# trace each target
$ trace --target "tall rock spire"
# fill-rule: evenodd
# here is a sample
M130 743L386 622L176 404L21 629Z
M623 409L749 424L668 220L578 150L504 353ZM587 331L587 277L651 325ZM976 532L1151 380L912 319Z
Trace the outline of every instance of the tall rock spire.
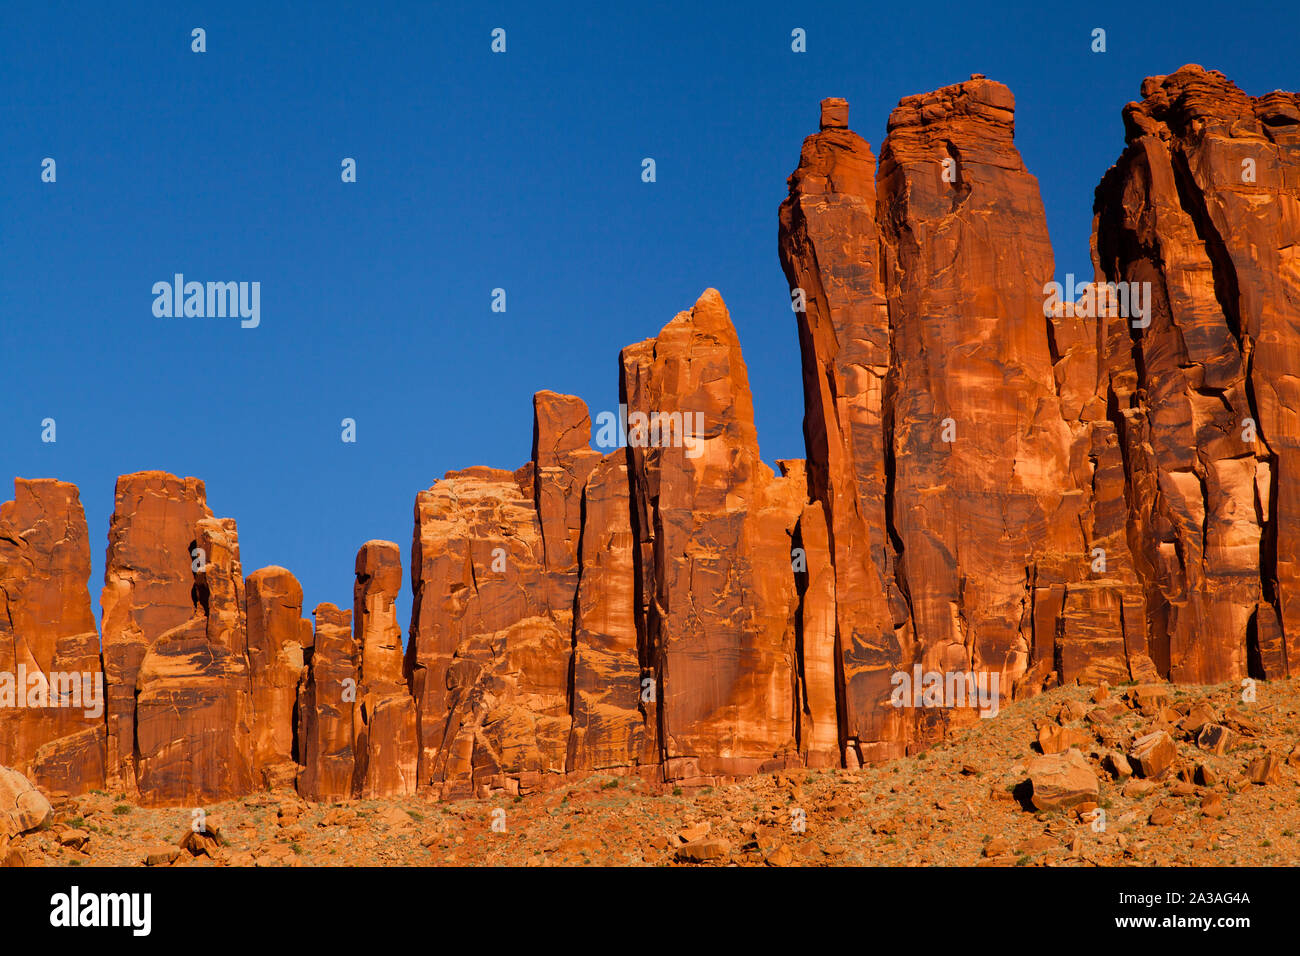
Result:
M896 582L896 546L889 533L891 447L887 441L885 387L892 360L888 305L884 293L882 251L877 224L876 163L868 143L848 128L848 103L835 98L822 101L821 131L805 139L798 167L789 179L789 195L780 208L779 250L798 324L805 403L804 430L807 453L808 497L825 511L817 538L826 537L830 549L834 584L832 633L845 746L854 749L853 760L896 755L905 736L899 712L881 705L889 698L891 673L911 661L910 632L906 596Z
M1159 671L1176 681L1211 683L1247 676L1272 677L1292 673L1300 650L1300 557L1300 379L1300 104L1291 92L1250 98L1219 73L1190 64L1168 76L1149 77L1142 85L1143 100L1123 109L1128 147L1096 191L1094 253L1099 274L1106 282L1147 284L1151 307L1145 328L1117 319L1115 332L1102 340L1107 396L1126 451L1130 539L1139 543L1153 653Z

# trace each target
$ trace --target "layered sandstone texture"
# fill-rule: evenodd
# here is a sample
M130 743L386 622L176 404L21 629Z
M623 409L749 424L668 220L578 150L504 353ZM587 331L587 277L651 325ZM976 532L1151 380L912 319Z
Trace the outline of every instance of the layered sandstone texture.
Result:
M571 760L585 769L632 765L638 760L643 717L637 706L638 649L630 618L631 584L625 470L610 478L620 452L607 459L589 446L592 424L585 404L575 397L540 391L534 398L534 459L514 472L480 467L451 473L417 498L412 556L413 617L406 663L420 718L419 783L453 793L491 785L526 791L569 769ZM584 542L583 514L611 549L588 558L606 569L601 587L575 610ZM601 500L588 505L585 490L594 472ZM583 645L581 673L575 676L575 632ZM611 642L619 657L605 662L600 656ZM575 740L575 679L584 690L576 695L579 729Z
M256 782L270 789L294 786L298 773L299 761L297 730L294 719L300 684L305 679L314 644L313 623L302 617L303 595L301 586L292 573L282 567L267 567L250 574L245 583L249 678L253 691L253 741L252 768Z
M353 710L356 702L358 653L352 625L352 613L327 602L317 606L313 613L315 632L310 665L301 685L298 713L298 732L302 766L297 782L298 792L308 800L327 801L346 799L352 796L355 767Z
M802 365L806 459L763 463L740 340L721 296L711 288L652 337L619 353L617 414L549 390L534 395L531 459L515 470L481 467L453 471L416 496L409 567L413 616L405 636L395 610L405 571L397 543L364 542L353 566L351 610L320 603L307 621L299 582L280 566L243 576L236 522L212 515L202 481L149 471L120 477L108 539L101 645L90 609L88 534L76 488L56 481L16 481L15 500L0 507L0 761L50 791L77 793L106 786L148 804L196 806L262 789L293 788L312 801L533 792L575 773L615 773L689 786L786 766L847 767L915 752L977 713L973 707L897 707L900 674L975 672L1004 699L1075 681L1211 683L1291 675L1300 623L1297 505L1300 420L1300 104L1293 93L1248 97L1220 74L1192 66L1147 81L1123 114L1127 146L1096 192L1092 282L1058 289L1039 188L1016 148L1013 94L985 76L899 101L876 159L840 98L823 101L820 130L806 139L779 215L779 257L789 283Z
M679 314L656 337L623 350L621 382L627 445L606 455L589 446L593 423L581 399L545 391L535 395L533 459L515 471L475 468L451 473L417 498L412 567L413 618L405 665L419 714L419 784L452 795L496 788L526 793L573 771L617 771L686 781L753 772L763 766L797 762L797 648L799 596L791 561L793 530L804 504L802 464L786 463L798 477L778 476L760 460L747 374L735 331L719 293L708 289L692 309Z
M289 570L273 566L243 577L236 522L211 516L202 481L145 471L119 478L106 562L102 654L86 587L90 563L84 516L74 487L56 481L18 481L16 499L0 508L0 589L5 611L0 620L0 758L51 792L77 793L108 786L146 804L200 806L262 789L298 788L321 799L404 795L415 791L416 715L403 670L402 632L393 603L403 577L398 545L369 541L357 557L354 599L358 630L353 634L351 613L326 604L316 610L317 631L302 615L302 588ZM23 680L22 704L4 695L15 677Z
M747 773L797 750L794 729L797 596L791 558L793 529L804 504L801 482L776 474L760 459L747 372L736 333L720 295L711 288L652 339L623 349L620 391L628 410L634 556L642 597L637 611L650 675L656 688L659 746L667 776L674 779ZM664 440L680 418L682 441ZM636 433L643 415L646 441ZM660 424L659 441L652 440L654 424Z
M901 670L993 672L1009 690L1037 660L1052 661L1057 645L1080 641L1087 624L1074 610L1098 604L1085 555L1091 478L1084 449L1089 437L1068 424L1056 387L1042 288L1052 277L1052 258L1039 191L1013 143L1014 100L1006 86L977 76L967 82L902 101L890 117L879 172L868 144L847 128L847 104L824 101L821 131L807 140L780 214L779 248L796 308L804 370L809 499L823 509L810 533L828 536L834 586L833 644L847 760L899 755L912 739L931 739L941 732L950 712L906 712L890 705L891 675ZM1046 621L1039 606L1054 607Z
M354 795L365 798L415 793L418 743L415 708L404 678L402 630L397 620L395 600L402 584L401 548L393 542L371 541L362 546L356 561L353 616L354 644L358 654L357 695L353 711Z
M0 763L29 778L47 792L81 793L104 785L104 685L97 632L89 593L90 553L85 517L76 487L59 481L16 479L14 499L0 506Z
M1277 92L1258 98L1245 95L1221 74L1188 65L1169 76L1148 78L1142 85L1143 100L1123 109L1128 147L1097 190L1094 246L1097 272L1105 281L1150 283L1152 294L1146 328L1130 329L1116 319L1098 337L1104 394L1111 407L1126 464L1127 524L1145 592L1151 654L1162 674L1178 681L1209 683L1247 676L1286 676L1298 661L1300 628L1300 514L1300 166L1300 102L1294 94Z
M889 702L888 673L920 664L926 671L995 671L1003 692L1032 693L1053 681L1154 679L1201 683L1289 675L1296 623L1292 579L1296 548L1289 524L1296 500L1287 463L1297 440L1295 350L1300 347L1300 271L1296 270L1300 121L1293 93L1248 98L1221 75L1193 66L1143 83L1144 101L1123 111L1129 146L1097 190L1094 282L1074 301L1053 301L1053 264L1039 192L1014 146L1014 98L1005 87L982 77L903 101L890 117L878 173L868 143L848 130L844 101L824 101L821 131L807 140L780 214L780 251L797 313L804 370L809 499L824 511L835 590L836 690L847 749L886 754L932 737L946 710L900 722Z
M200 565L196 537L197 522L213 516L206 504L206 492L201 480L182 479L160 472L144 472L119 477L110 527L104 589L101 595L104 669L107 686L107 776L109 785L133 793L138 789L139 761L136 733L139 713L137 685L145 655L163 635L187 624L198 608L196 570Z

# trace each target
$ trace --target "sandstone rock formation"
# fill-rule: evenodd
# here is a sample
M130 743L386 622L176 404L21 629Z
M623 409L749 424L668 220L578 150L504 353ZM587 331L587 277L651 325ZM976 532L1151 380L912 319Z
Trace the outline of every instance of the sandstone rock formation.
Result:
M904 629L909 616L905 598L895 579L896 547L887 518L891 445L887 442L885 388L891 360L890 322L882 281L882 257L876 211L875 159L866 141L848 129L848 103L837 98L822 103L821 132L805 139L798 168L790 178L790 195L780 208L779 252L792 292L803 362L808 498L823 509L823 518L809 533L829 544L833 574L832 618L821 618L822 639L833 642L835 695L843 709L844 739L857 741L853 759L898 754L904 735L899 712L880 706L890 693L889 675L911 658ZM802 523L806 528L818 520L809 512Z
M760 460L747 374L734 328L720 295L711 288L652 339L623 349L620 393L628 409L628 442L641 597L641 627L657 691L659 744L668 780L746 773L798 751L793 734L797 599L791 558L793 531L804 501L803 483L777 476Z
M107 776L109 786L131 792L136 790L137 764L134 746L137 714L136 686L140 665L151 646L165 633L190 621L197 605L192 550L195 545L195 526L200 519L211 517L203 482L190 478L182 479L160 472L142 472L118 478L115 505L110 530L104 589L101 597L104 669L107 686Z
M1300 544L1295 507L1300 456L1300 198L1300 101L1290 92L1248 97L1219 73L1189 65L1166 77L1151 77L1142 84L1143 101L1123 110L1128 147L1097 190L1094 253L1100 282L1149 284L1147 326L1118 316L1098 339L1106 398L1126 455L1129 539L1137 544L1153 658L1161 674L1177 681L1210 683L1246 676L1286 676L1295 665L1300 619L1296 590Z
M919 713L915 725L887 706L889 672L919 662L928 672L994 671L1003 690L1030 693L1051 680L1221 680L1246 674L1252 653L1284 674L1280 598L1268 600L1268 538L1254 514L1269 512L1267 441L1255 445L1261 465L1231 441L1231 423L1247 418L1246 388L1199 384L1201 361L1182 343L1157 292L1152 329L1130 335L1127 298L1098 294L1090 283L1064 301L1051 293L1053 265L1039 193L1013 146L1014 99L1003 85L976 76L966 83L902 100L890 119L878 178L868 145L847 129L847 104L824 101L822 131L807 140L781 213L780 249L798 317L804 366L809 497L824 508L834 575L835 637L844 743L867 760L931 738L958 713ZM1132 146L1098 191L1098 279L1147 282L1193 249L1218 248L1207 226L1185 225L1161 244L1160 209L1195 203L1184 176L1167 175L1165 199L1148 199L1145 152L1182 135L1204 150L1215 143L1213 129L1182 114L1209 109L1203 70L1147 83L1148 103L1126 110ZM1188 308L1218 314L1232 279L1203 252L1200 284L1180 275L1172 284L1200 302ZM1286 94L1260 99L1254 145L1291 136ZM1275 282L1253 296L1262 314L1294 313L1289 293ZM1282 250L1289 248L1287 218L1270 212L1255 226ZM1199 587L1200 570L1204 550L1223 566L1220 582ZM1242 235L1239 270L1253 270L1247 225L1218 227ZM1231 183L1215 208L1248 209ZM1238 341L1225 333L1213 338L1214 350ZM1160 362L1159 383L1143 382Z
M582 529L582 493L588 476L602 458L601 453L589 447L592 423L584 402L576 397L544 391L534 395L533 496L540 523L544 561L550 583L548 601L558 614L570 608L577 583L579 542Z
M354 736L353 709L356 702L358 651L352 628L351 613L328 603L317 605L313 613L315 624L314 646L309 671L301 686L299 710L299 740L302 768L298 781L298 792L307 799L321 801L347 799L352 796L355 764L353 749Z
M8 767L0 766L0 837L6 837L36 829L45 823L51 815L51 805L44 795L22 774Z
M1031 801L1034 807L1041 811L1066 809L1087 802L1095 803L1099 792L1097 776L1079 750L1070 749L1062 753L1034 757L1029 761L1028 768Z
M408 692L403 672L402 631L396 616L395 599L401 587L402 568L399 545L391 542L371 541L363 545L357 556L353 614L354 646L359 654L356 702L353 711L354 795L364 799L415 793L418 743L414 702Z
M649 672L643 673L636 614L634 544L628 490L627 454L621 448L604 456L588 476L582 499L584 519L581 546L581 570L574 621L572 730L568 760L568 770L604 770L654 765L658 761L653 746L656 737L653 724L647 719L655 704Z
M798 654L796 712L799 744L804 763L810 767L840 766L842 757L839 683L837 676L840 660L836 635L836 579L824 504L815 500L805 505L797 523L794 537L796 581L800 591L797 650ZM859 752L855 749L851 756L856 760Z
M252 705L244 612L244 585L234 520L202 518L194 526L194 613L187 621L163 633L147 648L136 675L135 766L139 798L142 803L200 805L248 793L253 787Z
M1300 418L1300 101L1290 92L1250 98L1220 74L1189 66L1142 84L1143 101L1124 108L1127 148L1096 191L1093 282L1058 288L1039 190L1014 145L1014 97L984 76L899 101L877 162L838 98L823 101L820 131L806 139L780 213L779 246L801 345L807 461L762 462L741 346L721 296L711 288L653 337L621 350L618 382L623 446L605 454L591 447L592 418L581 399L544 390L534 396L531 460L514 471L479 466L451 472L416 497L411 557L412 617L406 648L395 608L403 568L398 545L370 540L357 553L351 612L320 603L309 625L298 580L278 566L243 577L235 522L211 514L202 482L151 470L120 477L108 540L100 653L88 595L89 545L77 489L61 482L16 480L15 500L0 506L0 761L53 793L108 787L150 804L200 804L265 788L295 787L308 800L539 790L572 773L617 773L692 785L784 766L854 766L916 751L977 714L975 703L899 693L900 683L980 673L1000 699L1074 681L1140 682L1138 705L1214 754L1232 748L1241 721L1168 711L1160 680L1212 682L1291 675L1298 654ZM1041 725L1034 800L1074 803L1096 791L1069 755L1081 732L1062 723ZM20 673L70 699L69 673L104 681L105 708L21 706ZM1169 775L1169 735L1106 744L1116 774Z
M890 118L878 182L879 210L894 356L886 392L893 466L891 522L898 536L898 575L910 603L913 655L927 671L993 671L1007 690L1027 672L1037 641L1044 653L1073 645L1074 585L1090 573L1089 544L1082 532L1089 468L1064 417L1056 390L1043 299L1043 286L1052 279L1053 261L1037 184L1026 170L1013 143L1014 99L1006 86L979 77L928 95L904 98ZM1037 603L1057 595L1064 605L1044 635Z
M799 318L805 384L810 496L827 510L833 549L847 741L865 759L892 753L915 736L930 737L936 730L909 727L888 703L891 674L919 662L927 671L995 671L1007 689L1028 670L1035 641L1035 599L1080 578L1086 548L1078 529L1085 498L1070 467L1072 439L1055 392L1041 290L1053 267L1039 194L1012 143L1014 100L1003 85L974 77L969 82L901 101L890 119L877 183L869 146L847 128L843 101L823 103L823 131L807 141L781 214L780 249L791 287L807 301Z
M417 497L412 569L413 621L406 662L420 717L419 782L452 793L470 792L476 782L492 779L504 786L508 777L536 786L542 775L564 773L569 737L568 678L571 635L560 625L569 609L554 615L549 601L540 523L533 497L532 465L515 472L480 467L452 473Z
M104 786L104 686L97 633L89 595L90 557L85 517L76 487L60 481L15 479L15 499L0 505L0 763L28 776L46 791L74 794Z
M795 524L803 510L805 481L800 463L795 477L777 477L759 458L746 372L736 336L720 296L711 289L652 340L624 349L622 390L629 447L604 456L588 447L592 423L581 400L544 391L535 396L534 459L516 472L482 468L453 472L417 499L412 581L415 597L407 670L420 717L420 784L453 794L488 785L528 791L567 771L616 770L689 780L741 773L798 759L796 685L799 598L791 554Z
M282 567L267 567L250 574L245 583L248 657L253 706L253 772L256 781L267 788L295 787L298 770L297 731L295 719L299 685L304 679L314 640L311 622L302 617L303 595L301 586L292 573Z

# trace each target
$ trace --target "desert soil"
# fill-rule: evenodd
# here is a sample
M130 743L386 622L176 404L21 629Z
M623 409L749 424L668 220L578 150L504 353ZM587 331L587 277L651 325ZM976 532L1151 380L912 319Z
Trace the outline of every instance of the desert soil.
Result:
M1167 700L1144 698L1136 687L1067 687L1003 707L997 718L975 721L938 746L910 758L858 770L784 771L694 790L657 787L632 777L596 775L530 796L440 801L423 797L328 804L307 804L291 793L269 792L204 808L207 836L193 834L191 808L141 808L112 793L97 792L57 803L50 824L14 842L29 866L444 866L663 865L1111 866L1294 865L1300 861L1300 750L1300 681L1259 682L1254 702L1244 701L1242 686L1166 687ZM1023 800L1029 762L1039 754L1039 728L1074 730L1076 744L1101 782L1097 802L1105 813L1104 829L1089 804L1042 813ZM1135 737L1165 729L1177 743L1178 759L1162 780L1120 779L1106 769L1106 754L1127 753ZM1212 709L1215 721L1232 729L1230 749L1220 755L1197 745L1197 736L1180 727L1198 702Z

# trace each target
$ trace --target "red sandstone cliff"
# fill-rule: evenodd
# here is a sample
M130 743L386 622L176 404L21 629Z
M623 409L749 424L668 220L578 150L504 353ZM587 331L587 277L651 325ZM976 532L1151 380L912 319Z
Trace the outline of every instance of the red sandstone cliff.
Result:
M314 644L312 623L302 617L303 596L300 584L290 572L281 567L269 567L253 572L245 582L249 672L253 698L253 771L259 785L270 788L294 786L298 771L297 731L294 722L300 683L307 676L307 666Z
M1143 101L1124 107L1127 148L1097 190L1094 246L1097 271L1106 281L1151 283L1151 313L1144 329L1116 319L1100 341L1104 392L1123 445L1128 501L1127 529L1142 571L1152 656L1163 675L1178 681L1211 683L1246 676L1286 676L1294 669L1299 631L1297 505L1300 458L1300 302L1300 104L1293 93L1250 98L1219 73L1188 65L1170 76L1149 78L1142 85Z
M87 584L90 574L90 554L85 518L76 487L59 481L16 479L14 500L0 505L0 674L9 676L9 691L0 686L0 763L24 774L48 791L76 793L104 786L104 690L98 643ZM73 706L32 706L57 702ZM51 675L61 675L57 685Z
M668 779L748 773L795 750L794 713L796 596L791 557L792 528L803 506L803 488L775 474L760 460L747 373L736 334L720 295L710 288L689 312L681 312L656 338L623 349L621 393L628 407L630 476L642 598L640 629L656 688L659 749ZM647 418L646 435L637 435L637 413ZM681 441L667 437L677 421ZM655 423L660 425L659 442L652 440Z
M619 358L626 447L592 449L592 416L578 397L537 392L531 460L514 471L480 467L451 472L416 497L410 568L414 610L405 646L395 609L403 568L397 544L367 541L356 556L351 612L324 603L305 621L300 584L282 567L242 574L235 521L212 516L201 481L151 471L120 477L107 543L101 651L89 605L89 539L76 488L56 481L15 481L15 500L0 506L0 761L58 793L108 786L148 803L199 805L260 789L294 787L309 800L542 789L566 773L617 772L691 784L783 766L854 766L923 747L975 710L892 706L896 675L913 670L995 674L1003 699L1074 680L1215 682L1292 674L1299 623L1296 470L1300 457L1300 103L1292 93L1249 98L1221 75L1190 66L1142 84L1143 101L1124 108L1127 148L1096 190L1093 285L1059 296L1038 185L1016 151L1012 92L982 76L898 103L877 162L839 99L823 101L820 131L806 139L780 212L779 255L791 289L802 363L807 461L762 462L745 363L727 307L714 289ZM102 706L69 707L69 674L103 686ZM12 677L51 691L19 702Z
M367 799L380 797L415 793L418 742L415 707L407 689L403 671L402 631L397 621L395 599L401 585L402 569L399 546L392 542L372 541L363 545L357 556L353 614L354 644L359 654L356 701L353 711L354 795Z
M309 668L300 687L298 729L302 768L297 784L299 793L307 799L320 801L347 799L352 795L355 768L353 714L356 699L357 651L350 613L328 603L317 605L313 613L315 624L314 645Z

